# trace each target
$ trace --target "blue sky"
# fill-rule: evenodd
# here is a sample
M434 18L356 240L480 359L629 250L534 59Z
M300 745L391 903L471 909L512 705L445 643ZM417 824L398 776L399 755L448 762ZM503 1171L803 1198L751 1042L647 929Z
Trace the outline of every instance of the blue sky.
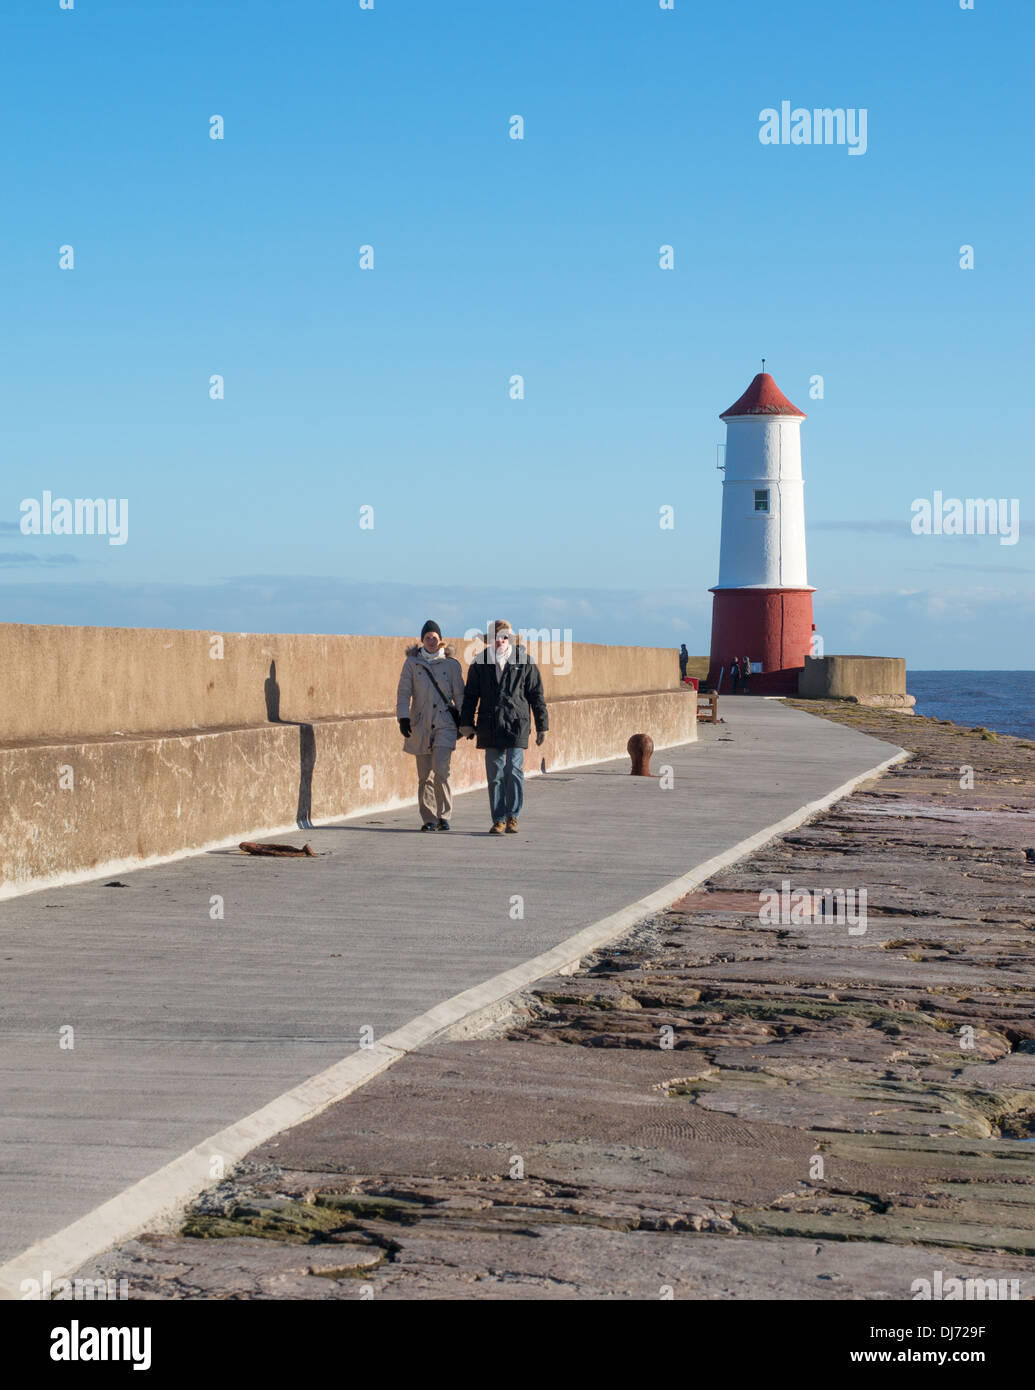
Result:
M1031 481L1032 165L1028 90L1035 10L1026 0L844 3L676 0L671 12L648 0L484 4L477 0L219 4L9 0L0 43L3 190L0 520L0 619L244 630L414 632L428 615L459 631L503 614L517 625L572 627L574 639L706 649L719 543L721 412L744 390L764 356L780 387L809 417L803 428L810 576L825 650L903 654L914 667L1035 667L1035 494ZM912 536L909 504L938 490L946 496L1019 498L1022 538ZM782 102L868 110L868 148L761 145L759 112ZM21 535L20 502L53 495L129 498L129 539ZM524 116L525 140L507 138L511 115ZM508 398L512 374L525 377L525 400ZM675 269L658 269L661 245L674 246ZM60 246L74 246L75 270L59 269ZM961 245L974 245L975 269L959 269ZM225 377L225 399L208 398L213 373ZM224 117L225 139L209 139L211 115ZM657 525L664 504L675 507L674 531ZM374 270L358 268L363 244L374 246ZM363 504L374 506L374 530L358 527Z

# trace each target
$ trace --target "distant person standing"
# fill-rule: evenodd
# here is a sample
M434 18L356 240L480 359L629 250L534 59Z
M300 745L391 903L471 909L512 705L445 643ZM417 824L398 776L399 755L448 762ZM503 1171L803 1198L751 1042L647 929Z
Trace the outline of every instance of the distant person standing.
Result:
M681 682L685 682L687 675L687 669L689 657L688 650L685 644L682 644L679 652L679 660L680 676Z
M397 689L397 720L404 739L404 750L416 758L418 781L418 804L422 821L421 831L448 831L452 804L450 780L451 755L456 745L460 720L458 705L465 695L461 664L453 656L453 648L442 643L441 631L437 623L429 620L422 627L420 644L408 647Z
M749 686L751 671L751 663L749 658L745 657L742 663L743 694L749 694Z
M736 695L740 676L739 658L734 658L730 668L731 682L731 693Z
M485 649L470 663L460 718L460 735L467 738L477 736L477 747L484 750L492 824L489 834L518 833L518 819L524 803L523 752L527 748L534 718L537 745L543 744L549 724L540 671L523 644L518 642L509 623L497 619L485 636Z

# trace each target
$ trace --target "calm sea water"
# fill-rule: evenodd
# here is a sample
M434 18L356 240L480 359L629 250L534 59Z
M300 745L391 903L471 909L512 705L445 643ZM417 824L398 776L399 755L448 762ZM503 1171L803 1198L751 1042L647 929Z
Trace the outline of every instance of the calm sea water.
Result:
M920 671L908 670L906 689L916 697L916 713L949 720L970 728L980 726L1002 733L1035 738L1035 671Z

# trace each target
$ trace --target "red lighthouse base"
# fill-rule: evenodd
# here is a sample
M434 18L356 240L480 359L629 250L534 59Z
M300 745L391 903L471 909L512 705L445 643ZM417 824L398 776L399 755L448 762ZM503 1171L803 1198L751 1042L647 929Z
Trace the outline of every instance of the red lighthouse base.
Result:
M750 688L752 694L796 694L805 656L811 654L813 637L812 588L799 589L747 588L712 589L714 597L708 684L717 687L721 671L725 668L721 694L731 691L730 667L735 659L749 658L753 663L762 662L762 672L751 675Z

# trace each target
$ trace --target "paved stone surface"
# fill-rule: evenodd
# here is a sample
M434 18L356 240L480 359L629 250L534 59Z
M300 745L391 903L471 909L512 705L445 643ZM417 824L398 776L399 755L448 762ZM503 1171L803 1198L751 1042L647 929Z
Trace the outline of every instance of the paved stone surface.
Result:
M472 1042L437 1042L409 1056L348 1099L255 1149L234 1175L200 1197L179 1234L149 1236L109 1252L83 1276L125 1278L132 1298L242 1298L911 1299L921 1279L962 1300L1035 1299L1035 748L1026 742L841 706L835 717L900 737L917 755L805 825L771 842L586 961L576 975L544 980L518 998L515 1014ZM850 936L846 923L760 921L759 894L787 880L793 889L866 888L866 932ZM379 1261L353 1266L358 1241L382 1251ZM960 788L960 768L970 766L975 786ZM324 1258L328 1273L307 1272L306 1262Z
M6 1259L71 1222L211 1134L355 1049L364 1024L380 1038L432 1005L544 950L883 761L894 749L886 743L762 700L726 701L724 725L702 726L700 743L654 754L653 771L672 765L674 787L628 776L625 760L529 779L521 835L489 838L485 791L457 798L451 834L420 834L414 809L298 833L322 856L314 860L265 860L222 851L122 877L123 888L94 883L36 894L0 904L2 1019L0 1155L0 1257ZM65 1026L74 1028L74 1049L58 1046ZM524 918L511 918L512 895L523 897ZM221 898L223 918L210 915Z

